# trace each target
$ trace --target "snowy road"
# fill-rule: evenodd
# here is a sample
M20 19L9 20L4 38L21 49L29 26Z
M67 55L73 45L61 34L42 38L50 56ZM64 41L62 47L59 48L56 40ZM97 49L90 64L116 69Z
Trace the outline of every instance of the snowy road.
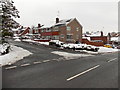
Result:
M14 64L10 66L7 66L3 67L3 87L6 88L52 88L117 88L118 86L118 53L112 53L104 54L93 56L75 58L70 60L66 60L66 58L62 56L56 54L50 53L56 51L56 49L49 48L41 45L39 46L32 44L23 43L17 42L18 43L13 43L21 47L28 50L33 53L33 54ZM67 52L70 53L72 52Z

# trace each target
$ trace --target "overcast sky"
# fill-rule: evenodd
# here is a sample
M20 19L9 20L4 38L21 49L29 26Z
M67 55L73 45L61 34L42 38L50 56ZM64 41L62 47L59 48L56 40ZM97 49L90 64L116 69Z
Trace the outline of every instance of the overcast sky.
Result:
M59 18L62 19L77 18L77 19L81 24L83 27L83 31L101 31L101 30L105 32L109 32L118 31L118 2L114 0L89 0L89 3L88 0L51 0L14 0L15 3L14 4L20 12L20 14L21 18L16 20L22 25L25 26L29 26L31 27L32 25L37 26L38 23L43 24L47 26L48 26L55 23L55 18L56 18L58 14L57 12L59 11Z

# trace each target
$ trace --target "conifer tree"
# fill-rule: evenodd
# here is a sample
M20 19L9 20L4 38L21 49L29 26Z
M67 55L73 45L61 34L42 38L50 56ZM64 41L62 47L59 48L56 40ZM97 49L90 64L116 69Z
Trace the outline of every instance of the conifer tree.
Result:
M15 18L20 18L19 13L19 12L13 4L14 2L11 0L1 0L0 3L0 30L1 36L2 38L6 36L11 36L12 34L12 29L14 28L18 28L19 25L20 24L15 21Z

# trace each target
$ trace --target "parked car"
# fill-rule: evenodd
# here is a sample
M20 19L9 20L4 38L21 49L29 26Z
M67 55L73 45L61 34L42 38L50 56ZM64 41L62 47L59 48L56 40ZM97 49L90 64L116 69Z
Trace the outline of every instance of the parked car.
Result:
M75 46L75 50L84 50L86 48L86 44L76 44Z
M120 45L119 45L115 47L118 49L120 49Z
M86 50L91 51L95 51L96 52L100 49L98 47L90 45L87 45L86 48Z
M58 47L62 47L60 46L64 44L65 43L58 40L51 40L50 42L49 40L49 45L52 45Z
M105 44L104 47L111 48L112 48L112 45L110 44Z

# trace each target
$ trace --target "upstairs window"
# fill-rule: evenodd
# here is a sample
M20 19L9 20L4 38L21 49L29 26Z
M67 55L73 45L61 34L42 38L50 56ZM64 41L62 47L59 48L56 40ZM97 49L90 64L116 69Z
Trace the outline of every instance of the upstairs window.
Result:
M41 32L44 32L44 29L41 29Z
M58 27L54 27L53 31L59 31L59 28Z
M79 28L77 26L76 31L79 31Z
M68 25L66 29L69 31L71 30L71 27L69 26Z
M52 29L48 28L47 27L46 32L51 32L51 30Z

